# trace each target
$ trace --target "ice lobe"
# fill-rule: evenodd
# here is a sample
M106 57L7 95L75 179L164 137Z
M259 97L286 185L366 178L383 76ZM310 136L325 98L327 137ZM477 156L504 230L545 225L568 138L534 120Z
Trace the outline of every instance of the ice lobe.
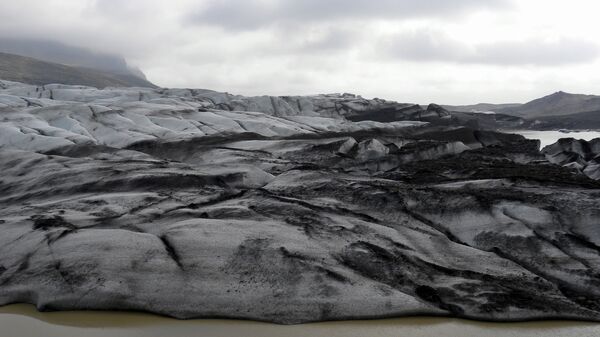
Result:
M142 310L179 318L212 317L249 319L289 324L314 321L388 317L423 314L501 321L562 318L600 321L600 183L592 179L598 160L595 145L565 141L540 153L538 143L519 136L443 124L448 114L435 105L427 109L380 100L367 100L350 94L297 97L244 97L205 90L171 89L104 89L58 85L38 87L0 80L0 305L23 302L35 304L40 310ZM581 165L587 176L563 164ZM430 119L430 123L406 120L410 116Z

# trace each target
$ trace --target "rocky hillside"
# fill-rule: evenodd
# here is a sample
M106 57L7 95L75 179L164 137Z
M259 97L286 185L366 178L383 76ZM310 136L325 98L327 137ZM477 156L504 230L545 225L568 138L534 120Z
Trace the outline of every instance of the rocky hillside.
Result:
M97 88L114 87L148 87L153 88L157 86L144 79L132 74L127 74L113 73L105 71L88 68L68 66L62 64L46 62L31 58L13 54L0 53L0 78L10 81L14 81L38 85L43 85L57 83L92 86Z
M434 105L426 109L380 100L368 100L352 95L325 95L305 97L245 97L205 90L124 88L100 90L83 86L50 85L41 87L1 81L0 92L0 305L20 302L33 303L41 310L103 309L142 310L180 318L203 317L240 318L285 323L427 314L502 321L554 318L600 320L600 183L570 168L551 163L539 150L539 143L517 136L453 125L445 111ZM368 120L373 112L383 109L395 117L386 122Z

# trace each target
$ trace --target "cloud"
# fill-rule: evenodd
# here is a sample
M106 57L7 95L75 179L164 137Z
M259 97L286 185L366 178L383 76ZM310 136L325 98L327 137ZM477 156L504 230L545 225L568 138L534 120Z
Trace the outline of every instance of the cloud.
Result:
M421 0L417 1L411 0L326 0L246 0L242 1L234 0L214 0L207 3L187 17L188 21L196 24L217 26L227 30L252 30L270 26L276 23L299 23L330 22L335 20L356 19L385 19L392 20L417 17L442 17L480 9L490 9L507 8L511 3L507 0Z
M343 0L46 0L0 1L0 36L19 40L32 39L52 40L101 52L123 55L129 63L141 67L151 81L163 86L206 88L248 95L277 94L310 94L328 92L354 92L365 96L424 103L432 101L455 104L483 101L520 101L558 90L592 93L600 79L597 70L600 65L596 43L600 24L596 18L600 3L584 0L573 0L569 2L534 0Z
M347 54L351 53L356 49L365 44L365 41L369 41L369 35L364 31L347 27L335 27L319 25L315 27L306 27L302 33L292 33L296 30L291 30L275 31L263 44L259 50L262 50L265 55L279 55L291 57L306 56L330 56L336 54Z
M397 34L390 38L384 39L379 48L394 59L421 62L435 62L498 65L512 65L516 66L525 65L551 66L586 63L592 62L598 58L600 50L596 44L582 39L572 38L542 39L531 39L508 41L497 41L486 43L477 43L469 44L440 32L425 30L406 32Z
M516 41L496 42L492 44L478 45L477 50L478 54L474 60L483 63L515 65L527 64L544 65L559 65L588 63L597 59L599 55L599 49L597 45L588 41L571 38L561 38L561 39L546 41L534 40Z
M349 30L336 29L330 28L332 29L326 29L320 30L303 40L296 50L313 51L326 51L328 52L338 50L346 50L363 38L360 32L356 32Z

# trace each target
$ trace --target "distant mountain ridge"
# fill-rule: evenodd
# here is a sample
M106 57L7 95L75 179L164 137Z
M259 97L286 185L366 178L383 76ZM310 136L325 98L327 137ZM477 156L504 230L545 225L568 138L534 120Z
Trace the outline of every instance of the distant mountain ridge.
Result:
M553 116L561 116L575 114L583 112L596 111L600 110L600 96L577 94L572 94L561 91L549 95L529 102L517 107L512 107L501 109L497 112L529 118Z
M567 115L561 115L541 117L529 120L529 124L528 125L530 129L539 130L558 130L562 129L569 130L600 130L600 110L583 112Z
M465 105L443 105L444 108L450 111L467 112L481 113L490 112L494 112L501 109L508 108L518 107L522 105L522 103L507 103L503 104L483 103L477 103L479 104Z
M130 66L122 56L101 52L92 51L85 48L68 45L57 41L38 39L28 39L0 38L0 52L34 58L42 61L61 64L69 66L88 68L124 75L133 75L143 79L147 79L145 75L140 69Z
M69 66L61 64L42 61L37 59L14 54L0 53L0 79L37 85L43 85L55 83L90 86L98 88L113 87L145 87L156 88L156 85L140 77L130 74L114 73L90 68Z
M593 95L573 94L560 91L524 104L483 104L460 106L445 106L448 110L469 112L478 111L487 111L520 117L528 119L544 118L552 116L563 116L600 111L600 96Z

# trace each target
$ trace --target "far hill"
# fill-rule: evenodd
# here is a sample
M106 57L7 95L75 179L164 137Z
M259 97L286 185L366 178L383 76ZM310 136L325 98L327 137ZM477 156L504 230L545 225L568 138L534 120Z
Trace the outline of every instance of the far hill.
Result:
M132 75L146 79L145 75L137 68L129 65L123 56L91 50L81 47L66 44L59 41L42 39L0 38L0 53L5 53L19 55L34 58L42 61L61 64L69 66L88 68L118 74L125 74Z
M530 119L552 116L564 116L577 114L594 111L600 111L600 96L593 95L573 94L560 91L555 93L529 102L524 104L481 104L461 106L445 106L448 110L466 112L486 112L488 111Z
M442 106L449 111L468 112L477 113L494 112L501 109L518 107L523 104L517 103L498 104L484 103L478 103L480 104L466 105L457 106L447 105Z
M600 110L595 111L583 112L567 115L546 116L537 118L531 118L529 123L525 124L531 129L538 130L557 130L561 129L572 130L600 130Z
M500 109L497 112L528 118L533 118L549 116L562 116L575 114L583 112L596 111L600 110L600 96L591 95L573 94L560 91L553 94L540 98L519 106Z
M4 53L0 53L0 79L31 84L40 85L55 83L74 85L85 85L99 88L112 87L150 87L155 88L156 86L150 82L140 77L130 74L122 74L81 67L68 66L62 64L47 62L32 58L13 54Z

